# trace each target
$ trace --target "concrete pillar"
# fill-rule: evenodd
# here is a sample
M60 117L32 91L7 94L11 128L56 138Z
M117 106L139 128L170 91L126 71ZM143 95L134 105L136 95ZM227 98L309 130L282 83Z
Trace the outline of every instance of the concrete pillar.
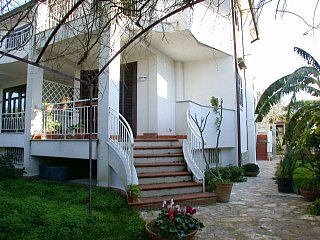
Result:
M120 56L118 56L103 72L99 77L99 87L98 126L98 135L99 141L97 154L97 184L100 186L110 186L111 171L109 165L109 151L107 143L108 139L108 127L109 107L111 107L118 112L119 106L119 91L120 69ZM120 32L116 29L110 29L102 35L102 43L100 48L99 65L99 70L101 70L112 56L120 49Z
M184 94L185 89L184 88L184 63L180 61L176 61L175 64L175 81L176 87L175 85L176 93L176 101L183 101L185 97Z
M42 126L42 116L40 111L36 110L42 103L43 74L43 69L30 65L28 65L27 72L26 105L25 121L24 144L24 165L26 169L27 175L39 175L39 159L30 155L30 148L31 144L30 139L31 139L31 135L37 131L41 130ZM35 51L31 50L31 54L29 56L29 61L34 61L36 57Z

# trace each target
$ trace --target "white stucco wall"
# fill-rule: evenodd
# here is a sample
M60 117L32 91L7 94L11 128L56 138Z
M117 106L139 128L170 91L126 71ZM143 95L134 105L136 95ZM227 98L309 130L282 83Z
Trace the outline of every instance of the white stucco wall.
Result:
M147 50L142 51L139 49L133 56L126 55L126 62L137 62L137 134L141 135L144 133L157 133L161 135L170 135L175 134L175 64L173 60L160 52L156 52L152 53ZM147 77L141 81L140 77Z
M162 55L158 55L157 60L157 96L158 112L157 116L158 126L158 134L163 135L168 135L175 134L175 77L174 79L175 74L175 70L174 61L168 57Z
M217 11L212 8L208 8L205 4L196 4L192 13L192 20L191 33L196 37L198 41L209 46L224 52L232 56L232 27L230 19L226 15L222 15Z
M214 58L214 56L210 59L208 59L199 61L187 62L184 65L185 87L185 100L192 100L204 105L210 104L210 100L212 96L223 98L224 101L223 106L226 108L235 109L235 79L234 70L232 57L228 57Z

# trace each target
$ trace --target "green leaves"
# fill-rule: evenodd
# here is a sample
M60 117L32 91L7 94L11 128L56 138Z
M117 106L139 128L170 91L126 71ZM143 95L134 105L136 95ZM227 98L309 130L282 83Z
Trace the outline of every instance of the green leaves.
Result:
M277 104L283 96L287 95L291 93L297 93L301 91L305 91L314 96L320 96L320 91L311 85L319 83L319 72L316 68L312 67L301 67L291 74L290 74L279 79L270 85L262 94L256 107L255 113L259 115L257 117L255 122L261 122L263 118L267 115L273 105Z

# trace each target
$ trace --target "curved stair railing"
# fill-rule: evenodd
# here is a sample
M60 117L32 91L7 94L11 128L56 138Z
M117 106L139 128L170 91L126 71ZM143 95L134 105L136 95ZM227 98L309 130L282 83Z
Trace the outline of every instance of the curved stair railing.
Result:
M203 157L202 146L202 142L200 134L195 128L192 124L192 120L188 109L187 114L187 123L188 129L187 138L183 143L183 150L184 156L188 166L192 172L195 177L197 181L202 181L204 186L204 179L205 163Z
M138 184L138 180L136 170L134 166L133 155L134 137L130 126L124 117L118 112L111 108L109 108L109 131L108 136L109 142L115 149L121 159L126 170L127 185L134 184Z

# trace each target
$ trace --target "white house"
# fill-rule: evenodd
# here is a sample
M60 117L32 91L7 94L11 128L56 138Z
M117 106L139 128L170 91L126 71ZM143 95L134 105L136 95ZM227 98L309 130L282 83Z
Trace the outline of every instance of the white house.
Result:
M246 78L251 66L245 66L245 60L250 53L250 43L258 38L257 24L251 0L225 1L217 7L214 1L202 1L168 18L137 39L118 55L114 54L124 47L134 36L151 23L138 13L121 12L121 21L111 20L107 28L102 28L109 17L95 21L94 16L99 13L93 1L83 1L63 24L59 25L66 14L78 1L73 0L65 1L56 0L32 2L0 16L1 55L0 64L1 123L0 144L1 152L13 152L19 154L20 162L26 169L28 175L50 176L52 172L61 170L66 178L87 177L89 153L92 159L93 175L98 185L124 189L131 183L137 183L142 187L143 197L156 197L159 202L168 195L175 195L175 199L211 199L213 195L202 193L204 164L199 155L201 143L198 131L190 116L201 118L210 112L204 133L206 154L211 163L216 144L215 116L210 105L211 96L223 98L223 117L221 137L218 149L221 153L219 161L221 165L231 164L236 165L255 161L254 99L251 79ZM153 18L158 19L168 13L163 1L152 6L155 11ZM119 9L126 1L112 1L109 7L99 0L101 9ZM93 100L90 105L90 86L85 81L92 81L92 94ZM145 1L132 1L135 10ZM88 141L92 127L92 141ZM47 40L56 31L53 39ZM112 57L111 63L104 67Z

